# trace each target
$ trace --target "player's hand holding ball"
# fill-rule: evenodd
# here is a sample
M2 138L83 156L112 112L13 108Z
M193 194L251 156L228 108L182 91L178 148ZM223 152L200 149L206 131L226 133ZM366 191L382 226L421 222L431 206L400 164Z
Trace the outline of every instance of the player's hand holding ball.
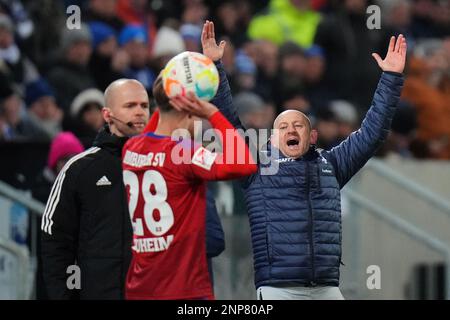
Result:
M205 119L209 119L214 113L218 111L218 108L212 104L206 101L200 100L195 94L190 92L185 96L178 95L170 99L170 103L175 109L179 111L183 111L195 116Z

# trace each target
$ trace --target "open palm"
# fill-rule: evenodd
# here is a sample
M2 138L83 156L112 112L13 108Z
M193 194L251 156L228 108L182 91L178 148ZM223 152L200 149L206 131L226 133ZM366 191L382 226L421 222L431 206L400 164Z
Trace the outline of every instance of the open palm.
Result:
M217 45L215 37L214 27L214 23L207 20L203 26L202 32L201 39L203 54L210 58L213 61L217 61L221 59L223 55L226 42L222 40L219 45Z
M383 71L389 71L401 73L403 72L405 65L407 48L406 39L401 33L396 40L394 36L391 37L388 49L386 56L384 60L376 53L371 54L377 62L380 67Z

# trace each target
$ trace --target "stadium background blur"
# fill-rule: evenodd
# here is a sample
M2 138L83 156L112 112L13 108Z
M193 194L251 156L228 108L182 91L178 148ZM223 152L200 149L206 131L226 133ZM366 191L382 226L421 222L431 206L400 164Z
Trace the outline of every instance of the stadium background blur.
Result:
M407 37L408 49L405 86L389 138L378 154L378 162L361 172L347 188L358 192L378 208L373 209L365 202L356 203L354 197L344 195L343 215L344 259L341 289L347 298L372 299L411 299L444 298L447 279L443 267L450 240L450 169L450 1L418 0L311 0L221 1L101 0L69 1L47 0L0 0L0 180L16 190L18 195L45 203L60 158L79 151L80 147L72 136L57 134L69 131L77 137L85 148L90 146L98 129L104 125L100 110L103 103L102 92L111 81L123 77L139 79L150 92L152 83L165 63L173 56L185 50L201 52L200 33L205 19L214 20L217 40L227 40L223 62L231 84L234 102L243 123L247 128L270 129L275 115L286 109L298 109L309 115L319 132L319 148L331 149L358 127L368 108L381 72L371 56L372 51L385 55L389 37L401 33ZM214 184L226 236L226 251L215 260L215 290L218 299L254 298L251 244L243 199L237 181ZM35 214L6 195L2 187L0 196L0 298L15 298L22 281L30 298L34 295L35 245ZM381 10L381 28L370 30L367 25L367 6L377 4ZM24 247L29 258L26 272L16 276L20 259L7 248L12 242L13 247ZM369 289L367 267L375 265L381 268L381 289ZM81 29L68 30L73 11L65 13L70 4L81 7Z

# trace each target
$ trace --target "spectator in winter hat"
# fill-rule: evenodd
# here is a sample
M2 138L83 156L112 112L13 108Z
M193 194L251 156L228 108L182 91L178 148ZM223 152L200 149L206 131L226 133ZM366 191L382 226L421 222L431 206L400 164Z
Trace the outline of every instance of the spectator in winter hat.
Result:
M47 165L56 175L60 172L65 163L73 156L84 151L84 148L79 140L75 137L73 133L69 132L61 132L53 139L50 148Z
M50 141L47 133L33 121L31 121L29 116L27 115L23 100L17 91L17 89L8 78L2 73L0 73L0 140L9 141Z
M148 38L147 33L144 27L140 25L127 25L121 32L119 36L119 45L126 52L129 57L129 64L123 72L126 78L135 79L142 83L149 93L150 92L155 78L155 74L148 65L149 59L149 53L147 45L148 43Z
M78 64L86 64L89 58L92 47L92 37L90 29L87 24L83 23L79 29L67 29L65 28L61 36L60 48L63 53L65 53L77 45L78 45L76 52L79 54L78 59ZM71 57L72 55L75 61L75 52L72 52Z
M114 29L108 25L102 22L98 21L93 21L88 24L90 29L92 40L92 46L94 50L100 45L113 42L116 43L116 34ZM102 51L102 52L107 49L106 48L100 51ZM107 47L106 45L103 46ZM113 45L108 45L111 46Z
M307 62L305 55L305 52L300 46L293 42L285 42L280 48L279 54L280 64L280 71L286 76L298 79L301 79L304 75Z
M399 100L398 108L392 120L392 130L388 137L386 145L379 153L388 154L389 152L393 152L401 157L406 158L419 157L423 156L426 146L416 140L417 117L416 108L404 100Z
M53 90L45 79L41 78L26 85L25 102L28 109L27 119L46 133L48 139L51 140L57 133L61 131L61 127L63 112L56 103L54 92Z
M118 16L117 0L89 0L87 4L85 12L83 12L83 19L86 19L86 21L99 21L104 23L112 27L115 31L119 32L123 28L124 24L122 20Z
M95 88L90 88L79 93L71 104L70 115L70 122L71 126L70 129L81 141L86 148L91 146L98 132L104 126L104 121L101 110L105 104L103 92Z
M254 93L250 92L242 92L237 94L234 100L234 103L237 109L239 117L241 120L245 128L262 129L270 129L275 118L275 109L273 105L265 103L260 96ZM265 143L267 141L260 141L261 143Z
M336 116L330 107L326 106L318 108L315 112L316 122L315 126L318 132L319 136L317 143L317 146L325 150L329 150L339 144L340 140L339 133L339 124L338 120Z
M184 42L186 51L202 52L201 51L201 34L202 30L198 25L192 24L183 24L180 28L180 33Z
M51 142L47 160L47 164L40 174L36 178L32 187L32 193L34 198L44 203L46 202L49 196L51 188L57 176L68 160L72 157L84 151L84 148L79 140L70 132L60 132ZM40 227L40 223L36 224L41 228Z
M20 84L26 82L35 80L38 76L37 70L33 63L22 53L15 41L15 30L13 22L7 15L0 12L0 60L7 66L10 76L15 83Z
M95 82L88 68L88 64L92 51L92 37L88 24L82 23L80 29L64 29L62 34L60 46L62 56L60 61L49 71L48 76L49 82L55 90L55 94L59 105L67 112L73 99L78 93L87 88L95 86Z
M155 41L153 48L153 57L157 60L156 64L161 70L171 58L176 55L186 50L185 44L181 35L178 31L168 26L162 26L159 30L156 36Z
M89 23L90 30L92 35L93 52L89 64L89 68L99 89L104 90L113 81L124 77L123 73L129 64L129 55L123 50L118 50L118 46L116 37L116 33L114 29L105 23L98 21L94 21Z
M304 80L309 83L314 84L318 83L322 78L323 74L325 70L325 57L323 49L320 46L314 45L305 50L306 63L305 67L305 71L303 75Z
M359 124L359 117L358 112L356 108L353 104L348 101L344 100L334 100L330 102L329 106L335 117L338 123L339 127L339 139L344 140L348 136L354 131L356 130Z
M254 90L256 83L256 76L257 70L256 66L250 57L243 51L239 50L236 54L235 59L235 78L236 90L239 91Z
M132 41L139 43L147 44L148 40L147 34L145 29L143 26L139 25L126 25L121 31L119 37L119 46L123 46Z
M319 45L313 45L304 51L305 55L306 63L303 75L301 80L303 84L306 94L306 95L314 108L327 105L332 100L336 98L324 82L324 76L326 68L326 59L324 50ZM344 136L346 137L352 132L349 132Z

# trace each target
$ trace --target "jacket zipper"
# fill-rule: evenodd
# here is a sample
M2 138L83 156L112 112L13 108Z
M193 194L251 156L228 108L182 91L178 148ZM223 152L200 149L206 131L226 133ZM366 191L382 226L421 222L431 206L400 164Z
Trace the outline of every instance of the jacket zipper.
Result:
M315 254L314 253L313 232L314 228L313 219L313 215L311 202L310 187L309 162L306 162L306 176L307 190L306 188L308 199L308 208L310 223L310 228L309 233L310 239L311 261L312 271L312 275L310 283L311 286L316 286L315 279L315 269L314 258Z
M272 245L269 238L269 234L267 228L266 231L266 237L267 249L268 261L270 265L272 262L272 253L271 255L272 250L271 247Z
M319 163L317 166L317 171L318 177L317 175L318 183L318 188L320 193L321 191L321 168Z

